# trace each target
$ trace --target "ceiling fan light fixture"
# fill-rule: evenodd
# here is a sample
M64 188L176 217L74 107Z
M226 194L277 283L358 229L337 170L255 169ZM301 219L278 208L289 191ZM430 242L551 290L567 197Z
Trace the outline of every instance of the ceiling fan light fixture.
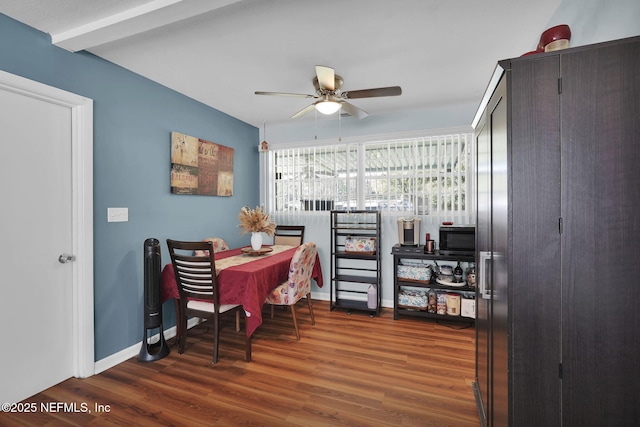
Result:
M343 78L336 74L333 68L319 65L316 65L316 75L312 81L315 91L315 95L307 94L279 92L270 92L256 91L255 95L268 95L313 98L317 100L291 116L292 119L300 117L314 110L324 115L331 115L342 109L350 116L362 119L368 116L368 113L349 102L350 99L371 98L391 96L397 96L402 94L402 90L400 86L383 87L357 90L353 91L342 91Z
M316 110L321 113L326 115L330 115L335 113L341 108L342 104L339 102L327 100L316 102L315 106Z

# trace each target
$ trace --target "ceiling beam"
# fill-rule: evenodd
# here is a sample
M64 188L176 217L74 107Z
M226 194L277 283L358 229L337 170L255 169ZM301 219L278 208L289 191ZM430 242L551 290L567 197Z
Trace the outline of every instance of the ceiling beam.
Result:
M148 31L217 9L242 0L155 0L150 2L72 29L51 35L52 43L57 46L73 52L90 49L94 47Z

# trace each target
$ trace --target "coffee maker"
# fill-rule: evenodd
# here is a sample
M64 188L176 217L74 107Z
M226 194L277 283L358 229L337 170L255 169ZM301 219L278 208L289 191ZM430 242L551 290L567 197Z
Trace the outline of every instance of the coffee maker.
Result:
M413 217L408 217L404 218L398 218L397 220L399 243L404 246L418 246L420 237L420 225L421 219Z

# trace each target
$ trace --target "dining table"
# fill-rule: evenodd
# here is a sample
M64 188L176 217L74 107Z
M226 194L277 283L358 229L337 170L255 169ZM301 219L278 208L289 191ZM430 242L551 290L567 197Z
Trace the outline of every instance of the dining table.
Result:
M246 333L249 337L262 323L262 310L266 297L275 287L288 280L291 261L298 247L285 245L264 245L260 251L253 251L249 247L235 248L215 253L214 256L218 290L220 304L241 304L246 314ZM173 265L169 263L164 266L161 275L161 295L163 303L171 298L178 302L180 297L175 278ZM322 271L318 254L311 274L319 287L323 286ZM178 305L176 302L176 317L178 318Z

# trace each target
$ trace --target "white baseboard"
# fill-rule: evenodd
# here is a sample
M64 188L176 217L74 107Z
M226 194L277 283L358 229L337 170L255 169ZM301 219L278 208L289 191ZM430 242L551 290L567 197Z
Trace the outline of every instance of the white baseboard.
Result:
M138 355L143 343L141 340L140 342L111 355L96 362L95 363L94 367L95 375L117 365L129 359ZM176 336L176 326L164 330L165 341ZM190 328L196 325L200 319L196 318L192 318L188 320L187 328ZM149 342L154 342L159 339L159 333L149 338Z

